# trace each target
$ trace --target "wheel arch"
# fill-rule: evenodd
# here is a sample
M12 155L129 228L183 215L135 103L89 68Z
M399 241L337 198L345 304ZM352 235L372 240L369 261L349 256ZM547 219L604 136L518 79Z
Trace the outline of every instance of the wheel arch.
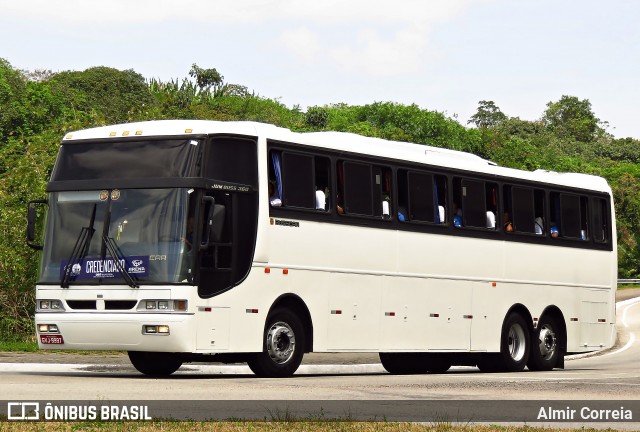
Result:
M517 304L512 305L509 309L504 316L503 321L503 326L506 321L508 316L513 313L517 313L521 315L525 320L529 328L530 335L532 334L534 329L533 322L533 318L527 307L520 303L515 303Z
M303 325L305 337L305 347L304 352L308 353L313 351L313 323L309 309L306 304L298 295L291 293L287 293L280 296L275 300L270 308L267 317L277 308L283 308L289 310L297 316L301 321Z

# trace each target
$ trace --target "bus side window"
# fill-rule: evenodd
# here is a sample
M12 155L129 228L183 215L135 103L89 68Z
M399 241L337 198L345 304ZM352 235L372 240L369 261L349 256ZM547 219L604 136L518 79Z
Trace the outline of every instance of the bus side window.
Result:
M486 225L485 225L487 229L496 230L497 225L496 222L497 209L498 199L498 188L496 184L492 183L485 183L485 190L486 198L485 202L486 212Z
M324 212L328 210L327 199L330 181L330 163L328 158L302 153L272 150L269 169L269 200L272 207L281 206L291 208L320 210Z
M403 170L399 170L398 175L398 216L399 220L423 222L442 224L446 223L446 185L447 181L446 177L429 173Z
M487 228L487 219L486 194L484 182L475 180L466 179L462 179L460 183L460 190L462 214L462 222L465 227L483 228Z
M385 219L390 219L392 212L392 197L391 168L352 161L338 161L338 179L337 208L338 214L348 214L362 216L367 216Z
M606 243L608 238L607 234L608 230L607 221L607 204L606 200L599 198L591 198L592 230L592 236L595 242L600 243Z
M588 201L587 197L568 193L551 192L551 217L552 219L550 228L551 236L582 240L587 240L589 235L588 220Z

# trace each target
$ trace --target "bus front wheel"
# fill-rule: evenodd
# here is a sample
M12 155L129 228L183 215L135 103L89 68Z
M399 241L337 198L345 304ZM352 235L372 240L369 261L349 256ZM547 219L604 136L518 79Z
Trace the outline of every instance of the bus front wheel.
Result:
M143 352L129 351L128 354L130 360L134 367L140 372L146 375L153 376L169 376L180 368L183 362L179 355L172 353L150 352Z
M258 376L275 378L292 376L300 365L304 354L305 340L303 325L297 316L287 309L278 308L271 312L267 319L263 339L263 351L250 356L247 363L251 370Z
M528 368L533 371L551 371L558 363L559 358L561 354L560 333L556 320L549 316L543 316L539 322L536 330L533 335L531 346L531 351L528 363Z

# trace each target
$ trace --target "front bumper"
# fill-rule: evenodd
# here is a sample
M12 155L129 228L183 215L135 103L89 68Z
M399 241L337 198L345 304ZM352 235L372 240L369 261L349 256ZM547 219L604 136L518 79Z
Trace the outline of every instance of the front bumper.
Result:
M193 314L165 314L101 313L36 313L35 320L39 349L86 350L114 350L137 351L179 352L193 352L196 347L196 333L195 320ZM169 326L169 334L144 334L143 326ZM42 343L40 335L61 336L64 343L60 344L52 344ZM59 333L42 333L38 331L40 324L53 324L57 326Z

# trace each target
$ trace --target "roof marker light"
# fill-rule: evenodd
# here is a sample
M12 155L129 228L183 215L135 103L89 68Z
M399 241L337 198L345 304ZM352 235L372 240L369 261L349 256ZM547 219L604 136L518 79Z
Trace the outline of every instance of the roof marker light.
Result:
M74 136L71 134L67 134L65 137L65 139L70 139Z
M124 131L122 134L122 136L127 136L129 135L129 131Z
M143 132L140 130L139 130L135 132L135 135L142 135Z
M116 136L116 132L111 132L110 131L109 136L112 137Z
M189 128L187 128L186 130L185 128L185 133L189 134L193 132L193 130Z

